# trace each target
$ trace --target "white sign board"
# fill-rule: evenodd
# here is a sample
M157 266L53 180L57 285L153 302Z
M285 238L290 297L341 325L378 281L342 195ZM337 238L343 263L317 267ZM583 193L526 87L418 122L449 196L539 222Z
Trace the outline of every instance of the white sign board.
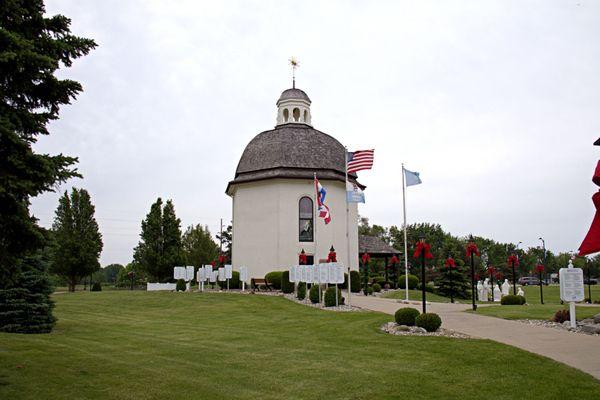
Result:
M173 274L174 279L178 280L181 279L185 280L186 278L186 268L182 266L175 266L174 269L174 276Z
M306 265L302 265L301 268L300 272L301 274L300 281L306 283L308 280L308 266Z
M216 271L211 271L209 278L211 283L215 283L217 280L218 271L214 270Z
M196 276L197 282L204 282L206 279L205 269L202 267L200 267L197 272Z
M185 280L188 281L192 281L194 278L194 266L186 266L185 273Z
M213 269L212 265L204 265L205 275L206 279L210 279Z
M224 267L220 267L219 269L218 267L218 280L220 281L224 281L226 280L225 273L225 269Z
M147 286L147 291L172 291L176 290L176 284L174 283L148 283Z
M228 279L232 279L232 274L233 270L232 265L226 264L225 266L224 264L225 272L225 278Z
M327 264L319 264L318 266L319 278L319 282L322 283L329 283L329 265Z
M239 267L240 271L240 281L246 282L248 279L248 271L247 267L243 266L241 266Z
M580 268L562 268L559 270L560 290L560 297L563 301L572 302L579 302L584 301L585 297L583 278L583 270Z

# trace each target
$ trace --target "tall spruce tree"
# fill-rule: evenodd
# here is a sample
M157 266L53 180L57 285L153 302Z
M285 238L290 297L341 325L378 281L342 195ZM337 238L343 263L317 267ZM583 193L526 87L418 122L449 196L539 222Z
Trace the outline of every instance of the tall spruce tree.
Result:
M456 264L454 267L450 267L443 264L440 268L440 273L438 279L436 280L437 288L437 292L441 295L455 299L466 299L470 298L470 292L469 294L470 284L464 266L464 262L461 260L455 260Z
M52 251L52 270L57 274L66 278L69 283L69 291L75 291L75 285L82 279L100 269L99 258L103 245L99 228L94 216L95 209L88 192L84 189L73 188L70 197L67 191L60 199L53 226L54 240Z
M58 119L60 105L70 103L83 89L78 82L67 79L58 79L54 73L61 67L69 67L75 59L87 54L96 46L93 40L70 35L70 21L67 17L60 15L44 17L45 8L42 0L5 0L0 7L0 211L0 291L18 288L27 290L25 301L29 301L38 294L44 294L49 288L41 288L42 279L35 285L26 284L26 280L37 274L44 274L40 264L30 262L44 246L46 237L29 211L30 199L44 192L51 191L59 184L74 176L79 176L74 166L78 159L62 155L41 154L34 152L32 145L40 134L48 135L47 122ZM26 331L48 331L46 328L37 330L30 326ZM46 307L47 312L51 313L51 307Z
M184 257L186 265L193 265L197 267L199 266L208 264L219 256L219 248L213 239L208 228L199 225L189 226L183 235L182 242Z
M176 216L175 210L171 200L167 200L164 206L161 198L158 198L156 202L152 205L150 211L142 222L142 230L140 236L141 239L134 251L134 261L139 264L140 268L154 279L160 282L172 279L174 266L182 264L183 260L180 221Z

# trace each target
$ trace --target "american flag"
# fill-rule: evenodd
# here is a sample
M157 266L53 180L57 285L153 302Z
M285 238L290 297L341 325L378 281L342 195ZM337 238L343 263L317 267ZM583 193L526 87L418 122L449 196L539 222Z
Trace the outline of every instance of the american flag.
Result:
M373 149L369 150L363 150L352 152L347 152L347 172L349 173L358 172L356 171L371 169L373 165L374 157L374 150Z

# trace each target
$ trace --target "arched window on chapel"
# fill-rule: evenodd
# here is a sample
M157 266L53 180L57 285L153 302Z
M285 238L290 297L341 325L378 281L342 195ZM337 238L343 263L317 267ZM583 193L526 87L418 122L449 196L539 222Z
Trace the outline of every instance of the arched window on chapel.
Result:
M309 197L305 196L300 199L299 204L299 242L313 242L313 229L314 225L313 216L313 200Z

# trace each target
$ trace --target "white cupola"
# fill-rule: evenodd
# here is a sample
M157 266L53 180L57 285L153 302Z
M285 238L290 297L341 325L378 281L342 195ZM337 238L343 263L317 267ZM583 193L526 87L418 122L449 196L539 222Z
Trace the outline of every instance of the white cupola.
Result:
M305 124L311 126L311 117L310 108L311 100L304 91L297 89L294 84L293 88L283 91L276 104L278 108L277 121L277 125L281 125L291 123Z

